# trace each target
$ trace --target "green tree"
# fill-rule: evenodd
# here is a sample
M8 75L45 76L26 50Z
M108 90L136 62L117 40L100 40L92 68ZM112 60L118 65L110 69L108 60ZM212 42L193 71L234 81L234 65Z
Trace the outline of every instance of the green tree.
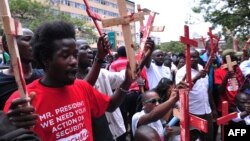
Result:
M210 22L212 23L214 27L220 25L225 28L226 27L235 33L242 40L246 40L246 36L250 34L250 1L248 0L223 0L225 1L219 0L200 0L197 6L192 8L192 9L195 13L199 13L203 14L203 16L206 22ZM223 34L226 35L226 30L223 30ZM224 37L228 38L228 35Z
M163 43L159 46L155 47L157 48L163 50L161 51L170 52L168 51L175 53L185 52L184 51L184 45L178 41L171 41L169 42Z
M35 0L9 0L10 9L13 17L19 19L24 27L25 27L29 28L33 30L39 25L45 21L62 20L70 22L74 24L77 30L79 28L77 36L82 37L89 39L94 39L96 38L96 34L94 32L94 27L93 27L86 25L86 21L82 15L82 17L74 18L68 13L64 12L61 12L58 5L56 4L52 5L48 0L44 0L43 3L39 2Z

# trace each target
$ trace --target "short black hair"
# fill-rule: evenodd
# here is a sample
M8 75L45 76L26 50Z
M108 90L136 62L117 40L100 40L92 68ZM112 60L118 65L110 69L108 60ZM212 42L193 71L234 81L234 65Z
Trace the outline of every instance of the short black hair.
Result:
M2 36L2 46L4 51L8 53L9 53L7 41L6 35L4 33Z
M127 57L126 53L125 46L121 46L117 49L117 53L119 57Z
M32 40L31 41L31 45L33 48L33 52L34 58L40 66L41 67L44 69L45 67L43 63L45 60L52 59L52 57L55 51L55 45L54 41L66 38L71 38L75 39L75 31L74 26L70 23L63 21L52 21L54 22L46 23L45 23L38 27L34 34L34 36Z

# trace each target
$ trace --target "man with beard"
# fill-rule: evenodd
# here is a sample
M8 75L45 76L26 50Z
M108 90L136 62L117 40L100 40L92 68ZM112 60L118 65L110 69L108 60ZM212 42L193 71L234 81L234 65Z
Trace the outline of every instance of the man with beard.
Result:
M170 68L167 67L163 65L164 61L164 55L162 51L157 49L158 50L153 51L152 55L152 59L148 59L146 64L147 72L147 76L149 84L149 89L155 88L161 79L161 78L165 77L171 80L172 80L172 76L171 73Z
M206 133L200 132L200 137L201 141L212 141L213 139L213 125L210 105L213 104L211 95L209 95L209 90L208 77L206 71L204 71L202 66L198 64L199 62L199 53L193 48L190 49L191 71L191 75L193 86L191 90L189 92L189 112L194 115L204 119L207 120L208 126L208 133ZM180 83L186 74L186 66L185 64L182 68L177 71L176 76L176 84Z
M30 93L35 93L35 98L34 96L30 105L26 103L31 100L29 99L20 98L19 92L17 91L9 98L5 105L4 111L8 113L11 118L11 122L25 126L33 127L32 129L43 141L68 140L78 140L93 141L92 126L91 128L92 117L99 117L105 113L105 111L113 112L122 102L126 95L124 91L128 90L129 86L133 82L131 70L126 71L126 76L124 81L116 91L122 91L116 93L110 97L100 93L85 81L76 79L77 65L77 52L75 38L75 30L72 24L61 21L56 21L51 23L46 23L40 26L36 31L31 44L34 49L34 57L44 70L45 74L41 79L37 79L27 86L27 91ZM110 47L107 39L105 36L101 36L98 41L97 46L105 49L106 53ZM95 59L96 62L102 58L97 54L98 59Z
M109 71L105 69L101 69L101 65L105 62L98 61L94 61L94 63L92 67L93 57L93 52L88 44L85 40L80 39L76 41L78 53L77 57L78 63L78 67L77 78L81 79L85 79L86 81L90 81L89 78L90 75L93 74L91 78L91 85L93 85L97 90L110 96L114 95L113 91L111 90L119 88L125 78L125 71L119 72L109 72ZM118 107L114 112L110 113L111 112L106 112L105 114L98 118L92 118L93 137L95 141L111 141L115 139L118 140L119 137L125 133L125 127L120 110ZM104 60L106 53L100 48L98 48L98 54L102 54L102 56L99 55L99 59Z
M43 75L43 71L38 69L32 69L32 65L31 64L33 59L32 52L32 46L30 45L30 41L33 36L33 32L30 29L24 28L21 30L23 31L23 35L19 36L17 36L17 45L18 47L21 60L22 68L27 85L28 84L32 82L34 80L41 77ZM3 110L6 100L10 97L13 92L17 90L17 85L15 80L14 73L12 65L9 65L11 66L7 69L1 70L0 73L0 110ZM8 47L7 42L5 34L2 39L3 47L6 52L8 52Z

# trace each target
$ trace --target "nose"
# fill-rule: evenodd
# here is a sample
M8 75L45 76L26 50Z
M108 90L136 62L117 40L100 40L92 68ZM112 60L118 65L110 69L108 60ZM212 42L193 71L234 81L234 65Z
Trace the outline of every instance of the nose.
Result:
M71 55L73 56L70 56L69 60L70 59L69 61L70 65L76 65L77 64L77 60L75 56Z

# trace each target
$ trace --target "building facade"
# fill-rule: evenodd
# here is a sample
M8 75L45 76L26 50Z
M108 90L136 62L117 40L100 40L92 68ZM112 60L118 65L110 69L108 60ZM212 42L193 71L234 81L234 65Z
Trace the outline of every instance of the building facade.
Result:
M70 15L71 15L71 17L83 19L89 24L94 26L94 24L91 18L87 15L86 11L86 7L83 1L84 0L50 0L49 2L57 9ZM92 11L100 15L103 19L107 18L115 18L120 16L118 11L117 0L88 0L90 6ZM117 46L119 46L124 45L124 41L123 36L121 25L107 28L102 28L101 22L99 22L100 26L102 29L102 31L106 33L111 32L115 32L116 36L116 40ZM135 11L135 3L131 1L127 0L126 1L126 5L128 10L128 14L134 13ZM135 23L130 23L131 30L133 41L135 41L136 31L135 27Z

